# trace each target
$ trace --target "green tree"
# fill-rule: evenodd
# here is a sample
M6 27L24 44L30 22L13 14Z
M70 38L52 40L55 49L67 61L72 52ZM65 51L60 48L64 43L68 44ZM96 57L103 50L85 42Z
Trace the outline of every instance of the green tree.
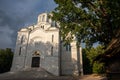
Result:
M87 57L90 61L90 64L93 64L94 60L99 54L103 54L104 53L103 46L100 46L100 45L95 48L93 46L91 49L87 49L87 47L85 51L86 51Z
M11 49L9 48L5 48L7 49L0 49L0 73L6 72L10 70L12 62L13 57L13 53Z
M62 36L64 40L71 41L71 40L73 37L72 35L75 35L77 38L79 43L80 42L85 42L87 45L92 46L94 42L95 43L98 42L106 47L113 37L115 37L116 33L116 30L120 29L119 27L120 23L120 0L61 0L54 0L58 6L57 6L53 12L53 16L52 19L56 21L60 24L61 32ZM69 33L71 36L66 38L66 37Z
M86 49L88 48L84 49L83 55L84 54L86 54L86 58L87 58L90 64L88 65L88 64L87 62L87 66L90 66L92 67L89 67L89 70L92 70L93 73L104 73L105 71L104 67L104 63L99 63L98 61L94 61L96 57L100 54L103 54L104 53L103 46L99 46L101 45L97 46L96 48L92 47L91 49ZM83 65L85 63L83 59Z

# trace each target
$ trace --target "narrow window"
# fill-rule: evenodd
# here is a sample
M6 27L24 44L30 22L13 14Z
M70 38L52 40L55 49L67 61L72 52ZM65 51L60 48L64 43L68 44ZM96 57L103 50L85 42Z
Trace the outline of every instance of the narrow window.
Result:
M43 15L42 20L44 23L45 19L45 15Z
M70 44L67 44L66 47L66 51L71 51L71 47Z
M66 51L68 51L68 45L64 46L66 47Z
M69 43L69 51L71 51L71 45Z
M21 46L19 49L19 55L21 55Z
M22 45L24 38L24 36L21 37L21 42L20 42Z
M54 42L54 35L52 35L52 42Z
M54 27L55 27L55 21L52 21L52 22L51 26Z
M49 22L48 15L46 17L46 22Z
M53 56L53 45L51 48L51 56Z

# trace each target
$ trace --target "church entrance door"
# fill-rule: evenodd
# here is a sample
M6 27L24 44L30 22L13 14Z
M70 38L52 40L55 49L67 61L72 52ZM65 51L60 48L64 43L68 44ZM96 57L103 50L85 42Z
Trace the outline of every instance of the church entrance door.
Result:
M40 57L32 57L32 63L31 67L39 67L40 61Z

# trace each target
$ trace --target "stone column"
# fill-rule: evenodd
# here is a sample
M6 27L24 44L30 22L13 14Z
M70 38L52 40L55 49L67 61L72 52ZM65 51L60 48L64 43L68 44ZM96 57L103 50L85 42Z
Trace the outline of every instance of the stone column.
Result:
M79 75L83 76L83 65L82 52L82 47L79 47L80 53L80 72L81 74Z

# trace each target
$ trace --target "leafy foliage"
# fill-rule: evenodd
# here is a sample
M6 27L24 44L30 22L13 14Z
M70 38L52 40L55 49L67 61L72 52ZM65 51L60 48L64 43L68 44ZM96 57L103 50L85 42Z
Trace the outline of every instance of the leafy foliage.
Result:
M92 43L98 42L106 47L111 40L116 34L116 30L119 29L120 21L120 0L86 0L54 0L58 5L53 12L53 16L52 18L60 24L61 32L62 36L64 40L71 41L74 34L77 38L79 43L80 42L84 42L88 45L91 46L94 44ZM66 38L66 37L69 33L70 36Z
M93 65L93 69L92 67L93 71L93 73L100 74L105 73L104 63L100 63L97 61L95 61Z
M0 49L0 73L6 72L10 70L12 62L13 57L13 53L11 49L7 48L5 49Z
M87 56L83 56L83 66L86 66L87 65L87 67L84 67L85 69L84 70L86 70L87 69L88 71L91 71L91 72L87 72L87 73L92 73L93 72L93 73L102 73L106 71L104 70L104 64L103 63L100 63L98 61L94 61L95 58L96 58L96 56L98 56L99 54L103 54L104 53L104 50L102 49L103 48L103 46L99 46L95 48L87 49L88 48L84 49L84 52L82 53ZM88 62L89 61L89 63L86 63L86 60ZM85 65L85 64L87 64ZM85 58L86 57L86 58ZM85 58L85 59L84 58ZM89 68L88 67L89 67ZM87 68L88 68L88 69Z
M87 57L90 61L90 64L93 64L94 59L100 54L103 54L104 53L103 46L99 46L101 45L97 46L96 48L92 47L91 49L87 49L86 47L86 51Z

